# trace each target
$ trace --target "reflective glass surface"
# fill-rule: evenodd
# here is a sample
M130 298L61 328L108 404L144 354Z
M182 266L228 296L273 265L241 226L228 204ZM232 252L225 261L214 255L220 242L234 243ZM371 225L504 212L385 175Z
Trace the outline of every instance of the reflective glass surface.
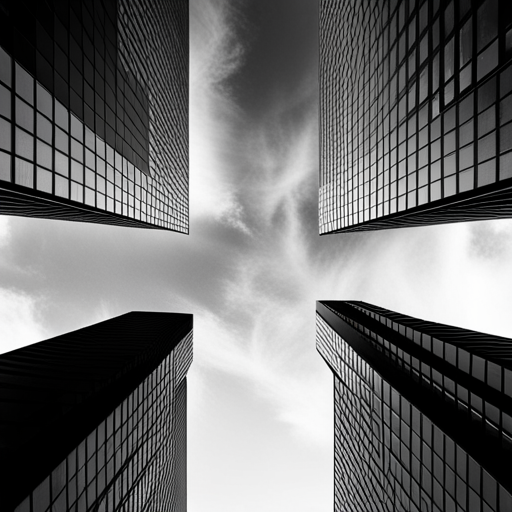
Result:
M480 195L510 188L509 145L499 142L510 129L508 121L498 122L499 98L510 98L511 53L504 50L511 22L506 4L495 0L480 2L452 2L418 1L339 2L335 0L320 0L320 151L319 227L321 234L336 232L449 222L512 215L511 209L486 207L484 201L470 201ZM450 207L463 198L468 201L464 208L455 209ZM481 104L481 96L486 97L485 108Z
M422 321L363 303L331 303L321 303L317 310L317 348L334 374L335 444L335 511L353 510L398 511L506 511L512 507L508 469L501 467L510 455L512 447L511 394L503 387L512 381L512 372L507 361L512 349L511 340Z
M26 20L14 6L14 0L6 0L6 8L0 12L2 27L9 26L0 36L0 128L2 132L0 151L17 155L19 164L12 158L10 168L2 167L0 186L6 188L12 183L46 193L42 196L34 191L34 198L56 195L70 200L64 205L85 204L99 211L98 221L122 224L122 218L130 219L126 224L188 232L188 3L182 0L148 2L141 0L136 2L104 0L94 2L87 0L50 7L46 4L30 13L36 19L37 37L21 51L17 45L19 33L28 31ZM38 185L38 174L33 165L24 180L17 180L18 170L34 161L34 151L40 140L52 147L52 163L45 160L44 167L53 173L51 190L48 184ZM84 183L69 176L69 167L76 167L77 163L84 164L96 177ZM114 181L117 173L122 179Z
M185 336L153 371L143 379L137 387L80 442L16 508L14 512L77 512L94 510L98 512L123 511L160 512L164 510L179 512L186 510L186 374L192 360L192 332Z

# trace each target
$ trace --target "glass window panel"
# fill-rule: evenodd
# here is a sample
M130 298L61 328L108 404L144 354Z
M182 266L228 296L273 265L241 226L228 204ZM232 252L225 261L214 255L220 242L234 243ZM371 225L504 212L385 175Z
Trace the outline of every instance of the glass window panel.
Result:
M73 115L71 115L71 135L75 138L82 143L84 138L83 131L84 128L82 123L78 118Z
M478 136L480 137L488 133L496 128L495 109L496 108L492 107L487 110L478 116Z
M0 180L11 182L11 155L0 151Z
M69 176L69 158L65 155L59 152L60 151L55 151L55 171L60 174L67 177Z
M76 201L83 203L84 199L83 197L84 189L83 185L76 183L72 181L71 184L71 200Z
M0 118L0 148L10 152L11 150L11 123L4 119Z
M59 128L57 126L55 129L55 147L59 150L67 154L68 154L69 150L68 146L69 144L69 138L67 134Z
M95 151L95 138L96 138L93 132L86 126L85 129L85 143L88 148L92 151Z
M87 167L85 170L85 183L88 187L93 188L95 188L95 173L89 169Z
M507 414L503 412L502 415L502 425L505 432L509 437L512 437L512 417Z
M500 95L502 98L512 91L512 62L505 70L500 73Z
M105 143L100 137L96 137L96 149L97 155L104 159L105 159Z
M71 141L71 156L75 159L83 163L83 151L84 149L81 143L76 140L72 138Z
M64 177L57 174L55 174L55 195L65 198L69 199L69 183L68 179Z
M445 8L444 19L445 37L449 35L453 29L454 25L454 3L452 0L446 9Z
M37 190L41 191L52 194L52 173L49 171L40 167L36 167L36 186Z
M16 154L25 158L29 160L33 161L34 157L34 137L19 128L16 128L15 150Z
M52 143L52 124L43 116L41 114L37 114L37 126L36 130L37 136L45 141L50 144Z
M26 187L33 188L34 184L33 164L29 162L20 158L15 158L15 183Z
M51 119L53 119L53 98L49 92L41 86L42 85L37 84L37 109Z
M467 373L469 373L470 358L468 352L464 350L459 348L458 353L458 368Z
M12 61L10 56L5 52L0 45L0 81L4 82L6 85L11 86L12 76Z
M474 173L473 169L468 169L459 173L459 191L462 192L470 190L474 188Z
M460 67L464 66L472 57L472 19L470 18L463 26L460 32Z
M509 151L512 147L512 124L509 123L501 128L500 133L500 152Z
M473 144L469 144L471 145L465 147L460 150L459 155L459 165L461 169L465 169L474 165L474 153Z
M502 125L512 120L512 95L509 95L500 102L500 124Z
M82 164L74 160L71 160L71 179L76 181L80 183L83 183L84 177L84 169Z
M64 131L68 131L69 127L69 119L68 110L59 102L55 99L55 121Z
M481 357L474 355L472 357L472 375L482 381L485 381L484 375L485 371L485 362Z
M2 85L0 83L0 115L4 116L10 119L11 117L11 91Z
M57 497L64 487L66 483L66 462L65 460L51 473L51 480L52 496Z
M93 152L88 149L86 149L85 154L85 160L86 166L92 169L96 168L95 167L95 157Z
M444 101L445 105L447 105L452 101L453 101L455 93L455 80L451 79L448 83L446 83L444 90Z
M445 81L452 77L454 73L454 38L452 37L448 42L445 47L444 58L444 66L445 64L444 71L444 77Z
M483 111L492 105L494 105L496 101L496 77L489 80L478 89L478 113Z
M500 511L503 510L512 510L512 495L504 488L500 485L499 486L499 497Z
M486 0L478 10L477 15L477 51L479 52L491 41L497 36L498 24L498 0Z
M478 141L478 161L481 162L493 157L496 156L496 132L493 132Z
M22 127L28 131L32 133L34 132L34 109L22 100L17 97L16 100L16 124Z
M478 166L477 186L484 186L496 182L496 166L495 159L492 159Z
M459 84L460 90L461 92L471 85L472 81L472 67L471 63L461 70L459 77Z
M500 173L499 179L501 180L506 179L512 177L512 152L510 152L500 156Z
M439 180L430 184L430 196L432 202L441 198L441 183Z
M37 164L46 168L51 169L52 167L52 148L41 140L37 140Z
M456 192L456 177L457 176L453 175L446 178L444 178L444 197L447 197L455 194Z
M89 205L94 207L95 205L95 194L94 190L91 189L86 187L85 190L85 203Z
M459 142L460 146L464 146L473 141L474 139L474 124L472 120L470 120L462 126L459 130Z
M33 97L34 93L34 80L32 76L24 69L17 63L15 64L16 72L16 93L32 105L34 101Z
M498 66L498 41L496 40L488 49L483 52L478 56L477 73L477 79L479 80L485 76Z

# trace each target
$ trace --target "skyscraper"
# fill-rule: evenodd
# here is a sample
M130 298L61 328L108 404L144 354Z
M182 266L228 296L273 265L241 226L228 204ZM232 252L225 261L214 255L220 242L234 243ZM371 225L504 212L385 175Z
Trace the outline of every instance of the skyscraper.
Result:
M6 512L87 511L110 512L114 510L161 512L186 510L186 374L192 360L192 316L184 314L133 312L97 324L7 353L0 356L0 484L1 510Z
M91 0L43 2L31 2L24 0L0 0L0 214L22 215L172 230L188 234L188 0Z
M415 512L512 511L512 482L510 464L512 453L512 340L413 318L362 302L326 302L317 302L317 348L334 375L335 432L334 437L335 512L358 510Z
M401 227L512 216L512 12L507 3L496 0L471 1L405 0L354 1L320 0L320 159L319 226L320 234Z

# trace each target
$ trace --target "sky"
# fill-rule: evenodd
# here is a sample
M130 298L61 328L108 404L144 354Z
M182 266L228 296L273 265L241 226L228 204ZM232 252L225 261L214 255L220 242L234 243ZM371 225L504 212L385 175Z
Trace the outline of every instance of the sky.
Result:
M508 337L512 336L512 266L512 220L501 220L318 237L318 17L316 0L190 0L190 236L163 231L0 216L0 351L7 351L133 310L173 311L194 313L194 361L188 375L188 512L321 512L333 510L333 402L332 376L315 349L315 300L362 300L413 316Z

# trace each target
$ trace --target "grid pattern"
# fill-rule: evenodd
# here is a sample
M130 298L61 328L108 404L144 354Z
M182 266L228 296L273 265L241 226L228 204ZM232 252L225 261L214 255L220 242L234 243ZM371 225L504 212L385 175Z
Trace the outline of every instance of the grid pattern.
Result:
M356 303L349 303L355 308L393 330L423 349L412 355L410 349L402 350L403 344L397 344L391 337L387 339L350 318L341 315L346 322L365 335L375 348L412 378L432 390L447 402L465 412L471 421L481 423L488 435L502 439L502 444L512 446L512 412L503 410L503 398L499 395L503 393L512 398L512 371L477 354L483 349L486 355L494 350L495 359L498 360L498 354L504 357L512 352L512 340L479 334L479 345L473 341L467 342L459 331L459 347L442 339L442 331L437 327L438 337L424 332L421 324L415 329L405 324L394 321L386 316L387 311L374 312ZM477 385L481 382L499 392L489 395L480 393L487 388ZM434 365L425 362L424 352L435 355ZM471 378L464 379L464 386L460 381L460 372ZM474 384L468 389L466 382Z
M178 505L183 503L184 497L179 495L178 481L183 475L184 460L180 461L182 474L175 474L179 444L183 439L183 433L175 438L176 430L183 432L186 412L186 403L184 397L186 393L185 379L176 380L178 360L172 353L92 432L51 473L15 510L15 512L56 512L96 510L100 512L119 511L139 511L158 512L165 510L182 512ZM192 352L191 334L178 345L182 350Z
M462 447L456 428L469 428L470 423L479 422L481 429L472 430L472 442L482 441L485 436L495 438L501 427L485 414L469 411L467 397L457 405L465 418L449 435L433 409L453 406L458 392L450 393L450 379L438 372L440 365L426 357L419 361L419 370L414 375L413 357L404 350L397 332L403 330L402 337L407 335L411 354L423 349L439 358L439 345L431 339L426 347L428 339L424 332L419 344L413 344L414 334L401 327L395 330L384 322L395 335L382 337L385 331L374 332L371 321L353 320L358 314L350 314L351 308L364 312L373 320L379 321L368 308L384 310L360 303L346 303L342 313L332 302L323 304L345 324L354 328L356 342L345 339L331 323L322 316L326 310L319 308L317 315L317 348L334 373L335 404L335 511L363 510L382 511L506 511L512 507L508 477L498 484L492 467L480 465L475 451ZM492 405L477 397L474 386L469 388L472 403L484 403L483 410L492 414ZM405 388L409 388L410 394L406 397L403 388L390 383L398 372L405 377ZM510 451L511 438L509 430L501 436L500 449ZM427 397L432 405L428 415L421 398ZM502 398L501 407L510 409L510 405ZM426 391L421 395L415 386L422 386ZM375 358L368 357L373 346Z
M503 191L512 186L512 27L512 16L506 4L497 0L421 1L382 0L378 2L321 0L320 12L321 165L319 199L319 234L477 219L512 215L512 209L490 207Z
M81 215L82 211L98 211L97 222L161 228L188 233L188 4L180 0L173 2L119 2L119 13L115 1L85 1L59 5L51 12L45 4L33 12L19 9L15 2L7 2L0 14L3 31L0 41L0 188L32 199L28 208L10 208L7 201L1 213L46 216L91 221L91 215ZM36 206L38 202L62 205L60 215Z
M0 416L2 471L2 508L19 512L143 511L152 512L186 510L186 375L192 361L191 316L156 313L132 313L115 319L5 354L0 360Z

